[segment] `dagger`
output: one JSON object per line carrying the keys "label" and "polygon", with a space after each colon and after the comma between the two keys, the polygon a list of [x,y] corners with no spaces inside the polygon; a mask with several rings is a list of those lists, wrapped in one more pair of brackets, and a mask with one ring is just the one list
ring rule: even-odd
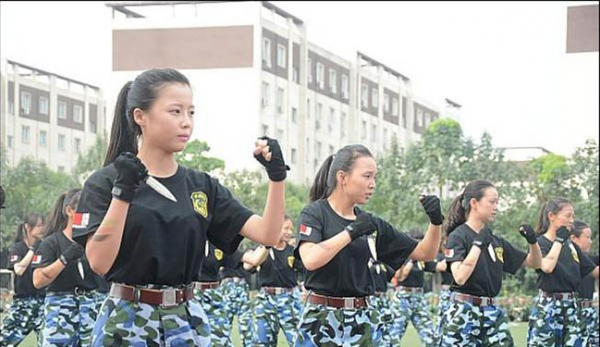
{"label": "dagger", "polygon": [[177,201],[174,195],[161,183],[153,177],[148,175],[144,180],[148,186],[149,186],[158,193],[164,197],[174,202],[178,202]]}

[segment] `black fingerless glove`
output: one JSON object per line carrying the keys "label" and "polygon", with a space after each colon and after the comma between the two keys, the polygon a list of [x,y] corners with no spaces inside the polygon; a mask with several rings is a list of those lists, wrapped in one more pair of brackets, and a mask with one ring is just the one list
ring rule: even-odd
{"label": "black fingerless glove", "polygon": [[266,168],[267,174],[270,180],[276,182],[282,181],[286,178],[288,169],[290,170],[289,166],[285,164],[282,152],[278,142],[276,139],[272,139],[266,136],[263,136],[258,139],[263,140],[267,140],[267,144],[269,148],[271,155],[271,160],[267,161],[263,156],[262,152],[254,155],[257,161],[258,161]]}
{"label": "black fingerless glove", "polygon": [[537,237],[534,230],[533,229],[530,225],[524,225],[526,224],[519,226],[519,231],[521,235],[525,238],[530,245],[537,243]]}
{"label": "black fingerless glove", "polygon": [[438,197],[434,195],[428,195],[421,198],[421,203],[426,212],[429,217],[431,224],[438,226],[442,224],[444,220],[444,216],[443,216],[441,208],[440,201]]}
{"label": "black fingerless glove", "polygon": [[556,232],[556,237],[555,242],[558,242],[564,245],[569,238],[570,232],[568,228],[564,226],[560,226]]}
{"label": "black fingerless glove", "polygon": [[493,237],[491,229],[487,228],[483,228],[479,233],[473,242],[474,245],[478,246],[482,250],[488,247],[488,246],[491,242]]}
{"label": "black fingerless glove", "polygon": [[128,152],[124,152],[117,157],[114,162],[114,165],[117,172],[117,176],[114,182],[112,193],[113,196],[118,199],[130,203],[133,199],[135,192],[139,186],[140,182],[148,176],[147,170],[143,163],[132,153]]}
{"label": "black fingerless glove", "polygon": [[376,228],[369,213],[361,211],[357,216],[354,222],[346,226],[345,230],[349,233],[352,240],[354,240],[364,235],[369,235],[376,231]]}
{"label": "black fingerless glove", "polygon": [[85,251],[83,247],[74,241],[60,256],[59,258],[62,263],[66,266],[69,263],[80,258],[84,255]]}

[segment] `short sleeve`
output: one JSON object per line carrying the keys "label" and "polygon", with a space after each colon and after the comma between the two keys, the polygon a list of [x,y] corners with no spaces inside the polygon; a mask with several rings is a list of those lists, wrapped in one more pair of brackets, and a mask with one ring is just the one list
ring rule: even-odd
{"label": "short sleeve", "polygon": [[46,237],[42,242],[38,248],[32,260],[32,268],[40,268],[45,267],[53,263],[57,260],[59,256],[58,252],[58,248],[53,238]]}
{"label": "short sleeve", "polygon": [[580,247],[574,244],[580,260],[579,264],[580,266],[580,274],[581,278],[583,278],[590,274],[597,266],[589,255],[581,251]]}
{"label": "short sleeve", "polygon": [[23,253],[25,247],[24,247],[19,243],[15,243],[11,248],[9,252],[8,267],[9,270],[14,271],[14,265],[18,263],[23,259],[27,252]]}
{"label": "short sleeve", "polygon": [[521,267],[528,254],[516,248],[510,243],[504,239],[499,237],[501,241],[503,249],[503,261],[504,259],[503,271],[511,274],[515,274],[517,270]]}
{"label": "short sleeve", "polygon": [[312,203],[305,207],[301,212],[297,220],[296,226],[298,225],[296,236],[297,240],[296,246],[294,253],[295,258],[302,261],[299,251],[300,245],[304,242],[320,243],[323,239],[323,216],[320,216],[316,203]]}
{"label": "short sleeve", "polygon": [[426,261],[425,264],[424,271],[434,273],[436,272],[436,269],[437,261]]}
{"label": "short sleeve", "polygon": [[451,233],[448,237],[446,248],[444,254],[449,268],[452,262],[460,261],[464,260],[467,254],[468,249],[466,248],[470,245],[467,245],[465,240],[457,232]]}
{"label": "short sleeve", "polygon": [[112,165],[95,172],[94,174],[87,179],[82,190],[73,226],[73,239],[77,242],[84,246],[88,235],[96,232],[105,216],[112,199],[111,191],[113,178],[110,177],[117,174]]}
{"label": "short sleeve", "polygon": [[236,268],[241,261],[242,263],[242,259],[245,252],[238,250],[236,250],[233,254],[227,255],[223,258],[222,266],[227,266],[231,268]]}
{"label": "short sleeve", "polygon": [[222,186],[216,179],[212,179],[214,186],[212,199],[214,199],[213,211],[213,218],[207,230],[207,236],[210,242],[227,254],[234,254],[243,238],[240,234],[241,229],[247,221],[254,213],[237,200],[226,187]]}
{"label": "short sleeve", "polygon": [[374,221],[377,227],[376,246],[378,260],[382,261],[390,266],[394,269],[398,269],[409,257],[418,244],[417,240],[409,236],[405,233],[397,231],[394,227],[387,222],[377,217],[374,217]]}

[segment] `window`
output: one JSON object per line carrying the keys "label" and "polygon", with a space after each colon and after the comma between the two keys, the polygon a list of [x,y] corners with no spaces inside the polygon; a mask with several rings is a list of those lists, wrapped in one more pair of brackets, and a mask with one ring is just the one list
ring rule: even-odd
{"label": "window", "polygon": [[283,68],[287,67],[286,66],[286,48],[284,45],[280,44],[278,44],[277,47],[277,65]]}
{"label": "window", "polygon": [[24,126],[23,124],[22,129],[22,143],[29,143],[30,135],[30,127],[28,126]]}
{"label": "window", "polygon": [[378,89],[376,88],[372,88],[371,93],[372,91],[372,99],[371,103],[373,107],[377,108],[378,106]]}
{"label": "window", "polygon": [[8,135],[7,138],[7,147],[9,148],[13,148],[13,137],[12,135]]}
{"label": "window", "polygon": [[389,98],[389,94],[385,93],[384,94],[384,112],[388,113],[390,109],[390,107],[389,102],[390,102]]}
{"label": "window", "polygon": [[329,89],[331,93],[336,94],[337,92],[337,74],[335,70],[331,69],[329,69]]}
{"label": "window", "polygon": [[299,83],[299,74],[298,67],[294,66],[292,70],[292,74],[293,82],[298,83]]}
{"label": "window", "polygon": [[83,108],[79,105],[73,105],[73,121],[76,123],[78,123],[82,124],[83,122]]}
{"label": "window", "polygon": [[297,108],[293,107],[291,111],[291,122],[294,124],[298,123],[297,122]]}
{"label": "window", "polygon": [[269,83],[265,82],[262,82],[262,88],[261,103],[262,107],[264,107],[268,106],[269,102],[269,95],[270,91],[269,87]]}
{"label": "window", "polygon": [[341,77],[341,96],[346,99],[350,98],[349,97],[349,84],[348,75],[344,74],[342,74]]}
{"label": "window", "polygon": [[59,119],[67,119],[67,106],[66,102],[62,101],[58,101],[58,103],[57,114]]}
{"label": "window", "polygon": [[77,138],[75,138],[74,141],[74,146],[76,153],[80,153],[81,151],[81,139]]}
{"label": "window", "polygon": [[307,73],[308,71],[307,78],[307,83],[310,84],[312,83],[313,79],[312,71],[313,73],[312,66],[312,61],[309,57],[307,60]]}
{"label": "window", "polygon": [[364,108],[368,108],[368,87],[366,84],[362,84],[361,87],[361,106]]}
{"label": "window", "polygon": [[26,115],[30,114],[31,110],[31,94],[27,92],[21,92],[21,107],[22,113]]}
{"label": "window", "polygon": [[264,65],[270,68],[271,66],[271,42],[269,38],[263,38],[262,53],[262,59],[263,65]]}
{"label": "window", "polygon": [[291,162],[292,164],[296,164],[297,160],[297,152],[295,148],[292,148],[291,151]]}
{"label": "window", "polygon": [[371,141],[374,142],[376,138],[376,126],[377,125],[373,124],[371,126]]}
{"label": "window", "polygon": [[46,147],[47,143],[47,132],[43,130],[41,130],[39,136],[39,143],[40,147]]}
{"label": "window", "polygon": [[420,128],[422,126],[423,122],[423,111],[421,109],[417,109],[416,115],[417,115],[417,124]]}
{"label": "window", "polygon": [[424,116],[424,126],[427,127],[430,123],[431,115],[429,113],[425,113]]}
{"label": "window", "polygon": [[96,123],[95,123],[90,120],[89,125],[89,131],[93,133],[96,133],[97,131],[96,127]]}
{"label": "window", "polygon": [[383,146],[384,150],[387,150],[388,148],[388,143],[387,139],[388,135],[388,130],[384,128],[383,131]]}
{"label": "window", "polygon": [[59,134],[58,137],[58,149],[61,151],[65,151],[65,135],[61,134]]}
{"label": "window", "polygon": [[316,115],[315,120],[315,129],[317,130],[321,128],[321,124],[320,124],[322,117],[322,110],[323,106],[321,103],[317,103]]}
{"label": "window", "polygon": [[307,99],[307,110],[306,112],[307,118],[310,118],[311,114],[311,104],[310,99]]}
{"label": "window", "polygon": [[40,115],[41,114],[48,115],[49,101],[48,97],[40,96],[39,100],[39,104],[38,106]]}
{"label": "window", "polygon": [[341,113],[340,124],[340,134],[343,139],[346,135],[345,124],[346,126],[346,113],[344,112]]}
{"label": "window", "polygon": [[321,157],[321,151],[322,145],[320,141],[317,141],[316,144],[315,155],[317,159],[320,159]]}
{"label": "window", "polygon": [[393,98],[392,101],[392,116],[398,116],[399,112],[399,102],[398,98]]}
{"label": "window", "polygon": [[325,77],[325,68],[323,64],[319,62],[317,62],[317,83],[320,89],[324,89]]}
{"label": "window", "polygon": [[328,133],[332,135],[333,131],[335,124],[335,120],[336,110],[332,107],[330,107],[330,113],[328,123]]}
{"label": "window", "polygon": [[306,162],[309,162],[309,159],[308,159],[310,155],[310,138],[307,137],[306,140]]}
{"label": "window", "polygon": [[363,120],[362,123],[361,132],[361,136],[362,140],[366,140],[367,136],[367,125],[366,121]]}
{"label": "window", "polygon": [[8,102],[8,112],[10,115],[14,115],[14,101],[10,100]]}
{"label": "window", "polygon": [[279,113],[283,113],[284,111],[284,89],[282,88],[278,88],[277,95],[277,109]]}

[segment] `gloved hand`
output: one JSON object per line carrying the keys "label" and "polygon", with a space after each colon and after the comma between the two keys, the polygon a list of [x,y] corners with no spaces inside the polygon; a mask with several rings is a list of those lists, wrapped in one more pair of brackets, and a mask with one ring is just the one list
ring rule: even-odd
{"label": "gloved hand", "polygon": [[491,229],[490,229],[486,227],[480,231],[478,235],[473,242],[474,245],[478,246],[482,250],[488,247],[492,240],[493,236]]}
{"label": "gloved hand", "polygon": [[371,214],[363,211],[361,211],[357,216],[354,222],[346,226],[345,230],[349,233],[352,240],[354,240],[364,235],[370,235],[376,231],[376,227],[372,220]]}
{"label": "gloved hand", "polygon": [[83,247],[79,244],[75,242],[72,242],[70,246],[61,254],[59,258],[60,260],[65,266],[72,261],[76,260],[82,257],[85,253],[85,251]]}
{"label": "gloved hand", "polygon": [[521,235],[525,238],[530,245],[537,243],[537,237],[533,228],[529,225],[524,224],[519,227],[519,231]]}
{"label": "gloved hand", "polygon": [[558,242],[564,245],[569,238],[570,232],[568,228],[564,226],[562,226],[558,228],[556,232],[556,237],[555,242]]}
{"label": "gloved hand", "polygon": [[28,248],[35,253],[35,252],[39,247],[42,242],[42,240],[38,239],[35,240],[32,246],[31,244]]}
{"label": "gloved hand", "polygon": [[133,199],[135,192],[139,186],[140,182],[148,176],[148,171],[142,162],[133,153],[127,152],[123,152],[114,160],[114,165],[117,172],[117,176],[114,182],[112,194],[116,198],[130,203]]}
{"label": "gloved hand", "polygon": [[282,181],[286,178],[287,172],[285,171],[290,170],[289,166],[285,164],[282,152],[278,142],[276,139],[272,139],[266,136],[263,136],[258,139],[261,140],[266,140],[269,151],[271,153],[271,157],[270,161],[267,161],[261,152],[257,154],[255,152],[254,157],[265,167],[270,180],[277,182]]}
{"label": "gloved hand", "polygon": [[423,195],[420,197],[420,201],[427,214],[429,217],[431,224],[438,226],[442,224],[444,220],[444,216],[443,215],[441,209],[440,201],[438,197],[434,195]]}

